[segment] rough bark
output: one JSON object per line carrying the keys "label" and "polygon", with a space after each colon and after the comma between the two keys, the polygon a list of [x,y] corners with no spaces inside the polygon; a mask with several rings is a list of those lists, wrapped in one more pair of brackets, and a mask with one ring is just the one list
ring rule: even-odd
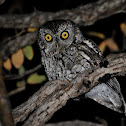
{"label": "rough bark", "polygon": [[85,93],[95,86],[100,82],[102,81],[102,79],[107,81],[107,79],[105,75],[110,75],[110,77],[124,75],[126,74],[126,54],[124,53],[120,54],[117,54],[109,55],[106,59],[109,63],[106,68],[104,67],[99,68],[90,70],[91,71],[87,71],[86,74],[81,74],[79,75],[74,79],[70,82],[65,82],[58,80],[50,81],[48,82],[42,87],[31,97],[24,103],[17,107],[13,110],[13,115],[15,122],[16,123],[22,121],[23,121],[27,118],[28,118],[24,123],[24,125],[22,126],[40,126],[45,124],[52,116],[55,112],[64,106],[69,98],[73,98]]}
{"label": "rough bark", "polygon": [[44,126],[105,126],[102,124],[100,124],[89,122],[77,120],[73,121],[69,121],[57,123],[51,124],[47,124]]}
{"label": "rough bark", "polygon": [[126,12],[126,8],[125,3],[126,5],[126,0],[100,0],[93,3],[88,3],[90,4],[80,6],[74,9],[69,10],[65,10],[54,13],[48,12],[39,12],[37,11],[31,14],[21,15],[1,15],[0,18],[0,27],[5,28],[21,28],[37,27],[49,20],[56,19],[56,18],[69,19],[73,20],[76,24],[90,25],[94,23],[96,21],[103,18],[108,17],[117,13],[122,12]]}

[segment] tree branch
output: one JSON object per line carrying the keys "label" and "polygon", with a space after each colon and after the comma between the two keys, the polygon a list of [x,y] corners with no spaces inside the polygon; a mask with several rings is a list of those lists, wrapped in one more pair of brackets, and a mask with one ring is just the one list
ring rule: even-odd
{"label": "tree branch", "polygon": [[[47,21],[58,18],[67,19],[73,20],[76,24],[82,25],[87,26],[85,25],[90,25],[99,20],[103,18],[105,18],[117,13],[126,11],[126,0],[108,0],[110,1],[104,0],[99,0],[99,1],[85,5],[77,7],[77,8],[69,10],[65,10],[54,13],[48,12],[41,12],[35,11],[35,12],[31,14],[21,15],[1,15],[0,18],[0,27],[5,28],[21,28],[21,29],[25,28],[34,27],[38,28],[39,26]],[[1,43],[0,46],[2,48],[0,51],[1,54],[4,59],[5,60],[8,56],[12,54],[19,49],[27,45],[33,44],[35,42],[36,38],[36,32],[32,33],[29,33],[25,35],[15,38],[17,39],[12,40],[7,43]]]}
{"label": "tree branch", "polygon": [[29,70],[25,71],[26,72],[20,75],[14,74],[10,75],[6,75],[5,74],[4,79],[9,80],[21,79],[21,78],[25,77],[25,76],[35,72],[36,71],[37,71],[42,68],[42,65],[40,63],[39,65]]}
{"label": "tree branch", "polygon": [[33,32],[29,33],[25,34],[27,35],[20,36],[15,39],[10,41],[7,43],[6,42],[4,47],[4,45],[0,45],[2,46],[0,52],[3,58],[5,59],[11,54],[18,50],[20,48],[24,47],[24,46],[33,44],[36,40],[36,35],[37,37],[36,32],[31,33]]}
{"label": "tree branch", "polygon": [[117,13],[122,12],[126,12],[126,6],[125,8],[126,0],[100,0],[93,3],[88,3],[90,4],[80,6],[74,9],[69,10],[65,10],[54,13],[48,12],[39,12],[37,11],[31,14],[19,15],[1,15],[0,18],[0,27],[3,28],[21,28],[38,27],[42,24],[49,20],[55,19],[57,18],[68,19],[73,20],[76,24],[90,25],[97,21],[97,20],[108,17]]}
{"label": "tree branch", "polygon": [[24,125],[22,126],[37,126],[44,125],[52,116],[56,111],[64,106],[69,98],[73,98],[78,96],[89,91],[92,88],[102,81],[102,77],[104,80],[105,75],[109,74],[111,76],[109,77],[118,76],[122,76],[126,74],[126,53],[121,53],[123,54],[114,54],[107,56],[106,60],[109,62],[109,63],[106,68],[102,67],[103,68],[95,68],[91,70],[87,70],[86,74],[81,74],[79,75],[74,79],[70,82],[65,82],[58,80],[50,81],[48,82],[42,87],[31,97],[24,103],[19,106],[13,110],[13,115],[15,122],[16,123],[22,121],[23,121],[27,118],[28,118],[24,123]]}
{"label": "tree branch", "polygon": [[5,86],[3,79],[2,72],[2,61],[0,57],[0,125],[3,126],[13,126],[13,121],[11,109],[9,99],[8,101],[8,97]]}
{"label": "tree branch", "polygon": [[0,0],[0,5],[4,3],[6,1],[4,0]]}
{"label": "tree branch", "polygon": [[56,123],[52,124],[54,123],[50,124],[46,124],[45,126],[106,126],[102,124],[100,124],[89,122],[77,120],[73,121],[68,121]]}

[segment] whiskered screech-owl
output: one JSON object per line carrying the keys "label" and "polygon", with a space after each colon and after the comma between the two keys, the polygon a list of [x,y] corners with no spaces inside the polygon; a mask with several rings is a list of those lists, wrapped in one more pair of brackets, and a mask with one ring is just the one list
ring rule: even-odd
{"label": "whiskered screech-owl", "polygon": [[[38,37],[38,41],[41,53],[42,58],[41,59],[42,63],[44,66],[49,80],[53,80],[58,79],[68,81],[70,81],[75,78],[78,74],[83,73],[88,69],[90,69],[93,67],[100,67],[100,64],[103,60],[101,51],[98,48],[95,43],[89,40],[85,39],[79,28],[76,24],[69,20],[54,20],[46,23],[39,28]],[[126,109],[125,104],[120,88],[118,81],[113,77],[105,83],[102,83],[96,86],[84,95],[90,98],[107,107],[112,109],[116,111],[125,113]]]}

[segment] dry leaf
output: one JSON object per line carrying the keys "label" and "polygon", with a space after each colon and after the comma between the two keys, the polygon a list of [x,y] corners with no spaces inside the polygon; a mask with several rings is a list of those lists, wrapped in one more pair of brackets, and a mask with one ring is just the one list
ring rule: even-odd
{"label": "dry leaf", "polygon": [[25,47],[24,46],[23,51],[25,56],[28,60],[32,60],[34,56],[34,52],[32,46],[29,45]]}
{"label": "dry leaf", "polygon": [[119,49],[118,45],[116,43],[112,38],[108,38],[107,40],[106,38],[106,44],[108,48],[112,51],[118,51]]}
{"label": "dry leaf", "polygon": [[28,78],[27,81],[28,84],[40,84],[44,81],[46,80],[46,76],[44,75],[39,75],[36,73],[31,74]]}
{"label": "dry leaf", "polygon": [[14,68],[18,68],[16,69],[20,68],[24,61],[24,55],[22,49],[19,49],[16,53],[12,54],[11,58],[12,64],[16,67]]}
{"label": "dry leaf", "polygon": [[33,32],[37,30],[36,28],[28,28],[27,31],[29,32]]}
{"label": "dry leaf", "polygon": [[121,23],[120,26],[121,31],[125,34],[123,35],[126,35],[126,23]]}
{"label": "dry leaf", "polygon": [[119,49],[118,45],[116,43],[112,38],[109,38],[101,42],[99,46],[98,46],[102,52],[104,52],[106,47],[107,47],[112,51],[118,51]]}
{"label": "dry leaf", "polygon": [[18,81],[16,84],[16,85],[18,88],[23,87],[27,84],[26,83],[25,80],[21,80],[23,81]]}
{"label": "dry leaf", "polygon": [[105,35],[103,33],[95,32],[89,32],[86,34],[93,36],[103,39],[105,39]]}
{"label": "dry leaf", "polygon": [[24,73],[25,71],[25,70],[24,66],[21,66],[18,70],[18,74],[20,75]]}
{"label": "dry leaf", "polygon": [[12,68],[12,66],[10,58],[7,58],[7,60],[3,62],[3,65],[6,70],[10,71]]}
{"label": "dry leaf", "polygon": [[98,47],[102,52],[104,52],[106,48],[106,42],[104,41],[102,41]]}

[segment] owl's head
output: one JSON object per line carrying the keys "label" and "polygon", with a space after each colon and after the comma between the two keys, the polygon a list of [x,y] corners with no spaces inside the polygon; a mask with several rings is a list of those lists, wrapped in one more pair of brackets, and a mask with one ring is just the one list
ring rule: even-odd
{"label": "owl's head", "polygon": [[75,23],[69,20],[63,20],[59,19],[61,20],[55,20],[49,21],[43,25],[39,28],[38,39],[39,44],[40,48],[40,49],[44,50],[44,52],[48,54],[49,53],[53,53],[53,54],[61,52],[65,50],[72,44],[74,44],[80,42],[83,38],[83,36],[79,29],[75,24]]}

